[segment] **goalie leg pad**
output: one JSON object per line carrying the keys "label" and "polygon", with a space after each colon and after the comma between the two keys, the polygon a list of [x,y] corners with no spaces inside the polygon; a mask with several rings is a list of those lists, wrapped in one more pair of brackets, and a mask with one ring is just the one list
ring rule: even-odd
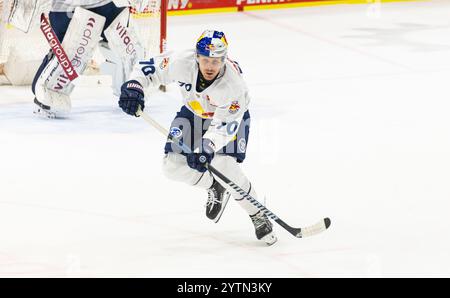
{"label": "goalie leg pad", "polygon": [[108,42],[102,41],[99,45],[99,49],[105,60],[100,66],[100,70],[101,74],[108,75],[112,76],[112,84],[113,94],[118,97],[120,97],[122,84],[126,81],[124,67],[122,61],[122,59],[117,56],[110,48]]}
{"label": "goalie leg pad", "polygon": [[[82,74],[86,68],[93,55],[94,50],[98,43],[105,23],[105,17],[99,15],[80,7],[77,7],[68,28],[63,41],[62,46],[70,59],[73,67],[78,74]],[[61,112],[66,113],[70,111],[70,100],[69,96],[73,89],[74,85],[67,77],[57,59],[53,57],[44,69],[36,83],[35,90],[36,97],[39,102],[48,107],[55,112]]]}
{"label": "goalie leg pad", "polygon": [[134,64],[138,61],[144,59],[144,49],[133,27],[128,27],[129,15],[129,11],[124,9],[116,18],[106,30],[104,33],[108,41],[108,45],[99,47],[103,54],[108,61],[110,67],[114,65],[116,70],[112,71],[113,77],[113,86],[114,94],[120,95],[120,86],[127,80],[133,69]]}
{"label": "goalie leg pad", "polygon": [[[40,84],[38,79],[38,83],[35,88],[35,103],[42,109],[55,114],[65,113],[69,113],[71,109],[71,103],[70,94],[74,88],[73,84],[68,85],[64,90],[59,91],[55,91],[51,89],[47,88],[42,84]],[[52,58],[52,60],[48,66],[51,67],[58,63],[56,58]],[[43,73],[45,76],[45,69]]]}

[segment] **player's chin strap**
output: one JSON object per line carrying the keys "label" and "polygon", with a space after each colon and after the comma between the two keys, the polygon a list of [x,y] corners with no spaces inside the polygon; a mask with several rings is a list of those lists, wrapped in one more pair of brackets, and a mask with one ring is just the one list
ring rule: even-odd
{"label": "player's chin strap", "polygon": [[[290,226],[269,210],[236,184],[229,179],[219,171],[209,164],[205,165],[210,172],[219,178],[250,202],[267,216],[276,222],[290,233],[296,237],[302,238],[314,235],[323,232],[330,226],[331,222],[329,218],[325,218],[313,225],[301,228],[294,228]],[[190,154],[191,149],[173,135],[169,134],[169,131],[162,126],[139,108],[136,115],[142,117],[147,122],[169,138],[171,140],[185,152]]]}

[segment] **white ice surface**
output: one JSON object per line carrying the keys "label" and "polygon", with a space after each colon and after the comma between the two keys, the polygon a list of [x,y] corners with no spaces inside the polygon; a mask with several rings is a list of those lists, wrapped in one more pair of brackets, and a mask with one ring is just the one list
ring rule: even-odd
{"label": "white ice surface", "polygon": [[[169,47],[175,51],[191,47],[204,28],[215,28],[225,31],[230,43],[230,55],[240,62],[251,90],[252,126],[245,171],[267,207],[292,226],[308,225],[325,216],[332,218],[332,227],[321,235],[304,239],[294,238],[275,223],[279,241],[269,248],[256,240],[250,219],[232,200],[218,225],[211,222],[204,216],[205,192],[164,178],[160,169],[165,137],[142,120],[130,117],[121,112],[112,96],[106,79],[102,78],[100,84],[81,82],[73,95],[73,113],[65,119],[49,120],[37,118],[32,114],[31,93],[27,88],[0,87],[0,276],[175,277],[239,277],[450,276],[450,99],[449,83],[450,73],[450,1],[428,1],[374,5],[347,5],[229,14],[175,17],[169,18]],[[181,103],[176,86],[171,86],[168,93],[151,95],[146,110],[167,127]]]}

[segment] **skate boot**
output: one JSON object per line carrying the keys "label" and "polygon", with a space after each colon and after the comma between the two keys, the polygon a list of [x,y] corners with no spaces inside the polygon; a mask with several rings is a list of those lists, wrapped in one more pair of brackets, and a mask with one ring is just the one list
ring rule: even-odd
{"label": "skate boot", "polygon": [[250,217],[255,227],[255,233],[258,240],[262,240],[263,241],[268,245],[270,245],[274,244],[277,240],[277,238],[274,233],[272,228],[272,224],[266,215],[261,211],[258,212],[258,213],[254,215],[250,215]]}
{"label": "skate boot", "polygon": [[231,194],[221,185],[218,181],[214,180],[213,184],[208,190],[208,199],[206,205],[206,216],[212,220],[216,223],[219,221]]}
{"label": "skate boot", "polygon": [[43,104],[36,99],[38,98],[34,98],[35,109],[34,109],[33,113],[42,117],[52,119],[56,118],[56,114],[55,113],[51,111],[49,106]]}

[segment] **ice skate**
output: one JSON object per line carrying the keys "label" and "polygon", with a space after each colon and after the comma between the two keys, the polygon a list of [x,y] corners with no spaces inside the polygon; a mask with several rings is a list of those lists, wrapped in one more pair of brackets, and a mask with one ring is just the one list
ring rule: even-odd
{"label": "ice skate", "polygon": [[271,245],[275,243],[277,241],[277,237],[275,235],[272,228],[272,224],[266,215],[261,211],[260,210],[257,214],[253,215],[250,216],[251,219],[255,227],[255,233],[258,240],[260,240],[264,241],[267,245]]}
{"label": "ice skate", "polygon": [[222,214],[225,208],[230,196],[230,194],[218,181],[214,180],[213,184],[208,190],[208,199],[206,205],[206,216],[212,220],[216,223],[219,221]]}
{"label": "ice skate", "polygon": [[56,114],[50,110],[50,107],[45,105],[40,102],[35,98],[34,101],[35,107],[33,111],[33,113],[41,117],[52,119],[54,119],[56,118]]}

